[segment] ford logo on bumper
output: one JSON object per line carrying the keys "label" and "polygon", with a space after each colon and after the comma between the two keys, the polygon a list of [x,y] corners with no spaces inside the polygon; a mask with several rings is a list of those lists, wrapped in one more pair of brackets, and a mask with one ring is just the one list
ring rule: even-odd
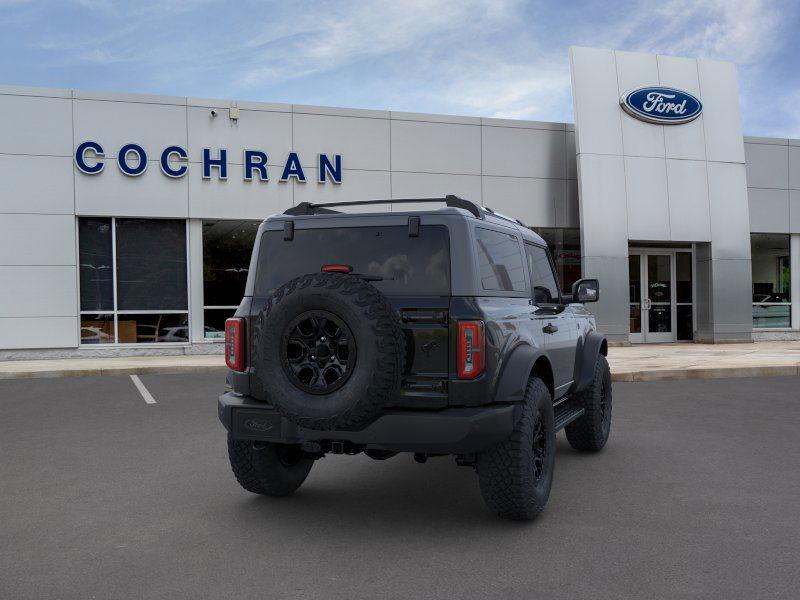
{"label": "ford logo on bumper", "polygon": [[245,421],[244,426],[248,429],[259,432],[268,432],[274,428],[274,424],[268,420],[252,418]]}
{"label": "ford logo on bumper", "polygon": [[667,87],[645,87],[630,91],[620,98],[620,104],[625,111],[632,116],[643,121],[659,124],[680,124],[690,122],[699,116],[702,111],[702,103],[698,98],[684,91]]}

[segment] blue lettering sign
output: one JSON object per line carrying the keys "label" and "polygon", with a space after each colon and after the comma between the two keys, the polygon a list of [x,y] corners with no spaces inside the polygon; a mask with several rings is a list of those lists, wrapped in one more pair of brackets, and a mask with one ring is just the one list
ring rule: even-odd
{"label": "blue lettering sign", "polygon": [[697,118],[702,112],[702,104],[700,100],[687,92],[677,89],[666,87],[644,87],[629,92],[620,98],[620,104],[627,113],[636,118],[644,121],[659,124],[680,124],[689,122]]}
{"label": "blue lettering sign", "polygon": [[290,152],[287,158],[285,165],[280,181],[288,181],[290,177],[295,177],[300,182],[305,182],[306,180],[298,155],[294,152]]}
{"label": "blue lettering sign", "polygon": [[78,146],[75,153],[75,162],[78,169],[85,174],[94,175],[100,173],[104,168],[104,163],[98,159],[93,165],[86,162],[86,155],[87,151],[91,150],[97,158],[104,158],[105,156],[102,146],[98,143],[93,141],[85,141]]}
{"label": "blue lettering sign", "polygon": [[337,154],[334,155],[334,163],[331,164],[330,160],[326,154],[320,154],[318,164],[318,179],[319,183],[326,183],[328,175],[334,184],[340,184],[342,180],[342,164],[341,155]]}
{"label": "blue lettering sign", "polygon": [[212,167],[218,169],[220,179],[225,180],[227,179],[227,149],[219,149],[219,158],[211,158],[211,148],[203,148],[203,156],[202,167],[203,171],[202,175],[203,179],[210,179]]}
{"label": "blue lettering sign", "polygon": [[[100,143],[93,141],[84,141],[77,146],[74,157],[75,165],[83,174],[94,175],[101,173],[104,169],[105,151]],[[130,177],[136,177],[144,174],[148,166],[148,155],[142,145],[135,143],[127,143],[120,148],[117,154],[117,163],[121,172]],[[189,158],[187,149],[179,145],[171,145],[164,148],[159,157],[160,170],[166,177],[179,178],[186,176],[189,169]],[[243,154],[243,180],[248,181],[257,180],[263,182],[269,182],[268,167],[268,154],[260,150],[244,149]],[[317,168],[319,183],[328,183],[341,184],[343,179],[343,164],[342,155],[320,153],[318,157]],[[202,179],[212,179],[212,169],[217,170],[219,180],[227,181],[227,149],[202,148]],[[302,184],[307,181],[298,153],[292,151],[288,153],[280,178],[280,182],[288,182],[292,177]]]}
{"label": "blue lettering sign", "polygon": [[181,165],[176,168],[173,168],[169,161],[172,156],[177,156],[179,160],[184,161],[188,160],[188,155],[185,149],[179,146],[170,146],[165,148],[160,157],[160,164],[162,172],[169,177],[174,178],[178,178],[182,177],[187,173],[188,167],[187,165]]}
{"label": "blue lettering sign", "polygon": [[[143,174],[147,167],[147,156],[145,150],[140,146],[136,144],[125,144],[119,151],[117,159],[120,170],[126,175],[134,177]],[[138,162],[135,167],[131,167],[128,162],[128,154],[135,154],[138,158]]]}
{"label": "blue lettering sign", "polygon": [[261,151],[251,150],[244,150],[244,158],[243,162],[244,168],[244,181],[252,181],[254,170],[258,172],[259,181],[268,181],[267,163],[268,159],[267,154]]}

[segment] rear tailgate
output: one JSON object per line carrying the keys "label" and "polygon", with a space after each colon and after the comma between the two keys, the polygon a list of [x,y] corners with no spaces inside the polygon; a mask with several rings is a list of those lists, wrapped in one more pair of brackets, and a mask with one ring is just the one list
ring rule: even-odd
{"label": "rear tailgate", "polygon": [[449,364],[449,299],[440,297],[392,297],[390,301],[399,314],[406,341],[407,355],[405,373],[401,388],[400,405],[410,407],[443,407],[447,405],[447,384]]}
{"label": "rear tailgate", "polygon": [[303,220],[297,219],[288,236],[283,229],[264,232],[260,241],[257,274],[253,288],[253,310],[257,312],[277,287],[300,275],[318,272],[324,267],[339,266],[348,268],[353,273],[368,276],[371,283],[388,298],[398,313],[406,340],[407,352],[406,368],[398,402],[401,406],[443,407],[447,405],[447,382],[449,363],[449,340],[448,317],[451,288],[450,273],[450,240],[448,226],[439,224],[421,225],[412,232],[409,225],[354,226],[350,227],[332,226],[321,219]]}

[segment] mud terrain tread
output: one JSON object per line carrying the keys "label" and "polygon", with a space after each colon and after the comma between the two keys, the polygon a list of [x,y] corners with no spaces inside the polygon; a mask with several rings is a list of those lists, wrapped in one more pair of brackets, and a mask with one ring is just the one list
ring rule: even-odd
{"label": "mud terrain tread", "polygon": [[283,496],[291,494],[298,489],[305,479],[313,463],[312,459],[303,459],[297,464],[290,467],[280,464],[273,446],[267,444],[263,450],[253,450],[251,441],[243,440],[236,440],[229,433],[228,438],[228,454],[232,470],[239,484],[246,490],[256,494],[274,496]]}
{"label": "mud terrain tread", "polygon": [[588,388],[575,396],[576,405],[584,407],[585,411],[584,415],[564,428],[566,436],[572,448],[583,451],[595,452],[601,450],[607,441],[610,431],[604,431],[603,426],[600,403],[600,396],[603,379],[606,379],[608,398],[608,411],[611,412],[611,388],[610,369],[606,357],[599,353],[595,364],[592,382]]}
{"label": "mud terrain tread", "polygon": [[[536,487],[532,466],[533,460],[532,438],[534,413],[537,405],[542,407],[545,418],[549,410],[549,426],[554,443],[552,400],[548,389],[542,380],[532,377],[528,382],[521,414],[509,438],[478,455],[477,468],[482,495],[488,508],[500,516],[514,520],[529,520],[534,518],[544,509],[549,493],[549,484],[543,494],[535,493]],[[550,450],[553,454],[556,446],[552,442]],[[552,459],[550,465],[552,482]]]}

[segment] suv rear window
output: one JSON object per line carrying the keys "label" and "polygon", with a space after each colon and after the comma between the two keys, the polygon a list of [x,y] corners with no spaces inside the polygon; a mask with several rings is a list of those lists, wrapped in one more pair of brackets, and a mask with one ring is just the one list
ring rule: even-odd
{"label": "suv rear window", "polygon": [[484,290],[501,291],[517,291],[524,292],[526,288],[522,255],[520,251],[518,238],[513,235],[482,228],[476,228],[477,251],[481,282]]}
{"label": "suv rear window", "polygon": [[300,275],[320,272],[323,265],[350,265],[353,273],[383,277],[383,280],[371,282],[386,296],[450,295],[450,281],[449,233],[446,227],[441,225],[420,226],[419,237],[409,237],[407,226],[339,228],[335,229],[295,229],[294,240],[286,241],[282,230],[265,232],[261,241],[255,290],[256,296],[268,296],[281,285]]}

